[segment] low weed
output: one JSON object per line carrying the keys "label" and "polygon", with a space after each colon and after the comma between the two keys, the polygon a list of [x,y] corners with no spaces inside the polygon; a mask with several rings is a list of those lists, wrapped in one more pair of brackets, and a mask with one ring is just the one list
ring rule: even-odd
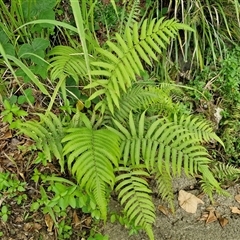
{"label": "low weed", "polygon": [[17,179],[15,174],[11,174],[10,172],[1,172],[0,175],[0,197],[2,202],[1,203],[0,217],[2,218],[2,221],[7,222],[8,218],[11,213],[11,207],[7,205],[7,200],[9,200],[13,201],[17,204],[20,205],[25,201],[27,200],[26,188],[26,182],[23,182]]}
{"label": "low weed", "polygon": [[[224,141],[225,149],[220,148],[218,151],[226,153],[220,155],[223,161],[229,163],[239,166],[240,148],[239,140],[240,126],[239,122],[240,118],[239,109],[240,111],[240,93],[239,89],[240,85],[240,66],[239,62],[240,54],[240,47],[234,47],[227,50],[225,59],[220,59],[217,66],[211,65],[211,61],[209,61],[210,64],[205,66],[205,67],[200,73],[196,75],[195,80],[189,83],[189,84],[203,93],[207,100],[203,99],[200,94],[191,95],[193,100],[198,105],[197,108],[203,110],[199,110],[210,119],[214,121],[218,129],[217,131],[222,140]],[[220,110],[219,122],[216,122],[216,115],[217,110]]]}
{"label": "low weed", "polygon": [[82,191],[78,185],[64,178],[59,177],[52,175],[50,176],[42,174],[35,168],[34,173],[32,179],[36,184],[41,183],[40,188],[40,194],[36,201],[31,204],[30,211],[34,212],[40,210],[44,215],[49,214],[54,224],[57,229],[58,235],[58,239],[69,239],[73,233],[72,224],[72,220],[68,218],[69,209],[80,209],[84,213],[91,214],[92,218],[96,220],[100,219],[100,212],[97,207],[97,205],[94,198]]}
{"label": "low weed", "polygon": [[5,122],[9,123],[10,127],[10,129],[12,128],[16,128],[19,124],[21,121],[20,119],[23,117],[27,116],[29,114],[25,111],[20,109],[20,107],[13,103],[12,105],[8,100],[5,99],[3,104],[4,108],[5,109],[1,112],[1,116],[3,116],[3,122]]}

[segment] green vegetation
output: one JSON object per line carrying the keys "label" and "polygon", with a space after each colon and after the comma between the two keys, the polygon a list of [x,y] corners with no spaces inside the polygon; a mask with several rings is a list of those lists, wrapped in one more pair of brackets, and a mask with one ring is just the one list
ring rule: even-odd
{"label": "green vegetation", "polygon": [[[189,1],[185,4],[166,5],[150,0],[141,2],[137,0],[127,1],[71,1],[67,4],[59,0],[14,1],[14,3],[5,3],[0,0],[2,22],[0,26],[0,95],[2,124],[8,124],[14,133],[32,142],[18,148],[24,154],[30,154],[25,172],[20,171],[15,158],[10,160],[15,163],[15,173],[10,173],[5,165],[0,173],[0,189],[4,198],[0,213],[2,220],[6,223],[12,210],[7,200],[11,199],[19,205],[28,200],[26,186],[34,186],[37,190],[37,196],[32,197],[27,211],[30,216],[37,211],[44,215],[48,231],[52,231],[51,223],[56,229],[57,239],[70,239],[75,235],[92,239],[109,239],[97,231],[94,224],[106,223],[110,219],[129,227],[131,235],[143,229],[150,239],[154,239],[152,227],[156,216],[152,196],[152,187],[149,179],[154,179],[158,187],[158,192],[174,212],[174,196],[172,180],[183,174],[200,178],[201,189],[213,200],[213,191],[226,194],[220,185],[226,181],[235,181],[239,176],[240,172],[238,168],[240,151],[238,137],[240,129],[238,112],[240,100],[239,85],[239,47],[235,44],[239,37],[239,3],[235,1]],[[76,233],[69,217],[70,209],[90,216],[94,221],[90,230],[86,229]],[[123,211],[118,213],[110,213],[108,204],[113,194],[116,194]]]}

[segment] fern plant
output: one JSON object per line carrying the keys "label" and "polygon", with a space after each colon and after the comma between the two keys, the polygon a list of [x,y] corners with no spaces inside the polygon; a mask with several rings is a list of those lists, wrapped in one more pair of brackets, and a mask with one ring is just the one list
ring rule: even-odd
{"label": "fern plant", "polygon": [[139,23],[141,16],[141,9],[140,2],[139,0],[135,0],[133,1],[129,1],[124,3],[124,11],[122,12],[120,28],[120,35],[124,30],[124,29],[128,28],[132,29],[134,24],[135,23]]}
{"label": "fern plant", "polygon": [[181,175],[183,169],[187,175],[201,174],[202,178],[201,182],[203,190],[211,196],[214,189],[221,193],[222,189],[213,174],[221,180],[230,176],[235,178],[239,175],[240,171],[234,167],[214,165],[214,169],[210,168],[211,161],[206,149],[200,145],[202,141],[208,141],[209,138],[219,140],[204,120],[199,121],[202,125],[197,132],[193,132],[189,122],[198,124],[198,118],[181,117],[179,122],[176,117],[172,121],[161,117],[155,120],[148,116],[146,110],[140,116],[134,115],[131,110],[128,119],[128,124],[123,125],[113,118],[114,125],[105,127],[103,126],[99,129],[93,129],[92,124],[85,114],[80,113],[79,123],[74,119],[65,126],[56,115],[49,113],[45,115],[40,114],[41,122],[29,121],[22,123],[21,131],[35,140],[37,146],[50,160],[54,157],[60,160],[60,164],[63,170],[66,163],[71,174],[75,176],[81,188],[88,194],[93,194],[103,219],[107,219],[107,205],[110,192],[114,190],[118,193],[119,200],[124,207],[124,212],[127,218],[137,226],[141,226],[146,232],[150,239],[154,239],[152,229],[155,218],[155,212],[151,197],[151,189],[148,183],[149,176],[154,176],[158,185],[159,194],[174,208],[173,199],[172,178]]}
{"label": "fern plant", "polygon": [[[158,56],[167,46],[171,39],[175,37],[180,29],[189,29],[186,25],[180,24],[173,20],[145,20],[140,27],[135,22],[132,33],[127,28],[124,37],[117,34],[114,42],[107,41],[108,49],[98,48],[98,56],[92,56],[99,61],[90,61],[92,82],[84,88],[93,90],[88,100],[92,100],[98,97],[98,102],[89,114],[77,113],[69,123],[65,125],[53,114],[40,115],[41,123],[30,121],[21,124],[21,131],[35,140],[38,148],[43,151],[50,161],[53,157],[59,160],[63,171],[66,164],[70,173],[74,176],[81,187],[88,194],[93,193],[103,219],[107,220],[107,207],[109,192],[115,190],[118,194],[120,202],[124,207],[124,212],[130,221],[144,229],[151,240],[154,239],[152,227],[155,217],[148,177],[153,175],[157,182],[160,195],[170,203],[173,209],[173,202],[172,179],[181,174],[183,169],[187,176],[197,174],[202,176],[201,182],[204,191],[211,196],[213,189],[223,192],[210,167],[211,159],[206,149],[202,144],[213,140],[222,143],[213,131],[208,123],[195,117],[178,116],[176,109],[177,105],[171,100],[170,91],[165,91],[157,86],[141,85],[135,84],[137,77],[144,69],[144,64],[152,65],[152,60],[158,61]],[[62,82],[67,75],[77,77],[83,70],[75,71],[81,60],[76,57],[71,58],[68,54],[61,60],[61,51],[56,51],[58,56],[51,59],[52,73],[56,78],[62,77]],[[170,114],[165,114],[158,109],[152,112],[151,108],[155,104]],[[221,177],[232,172],[239,174],[239,171],[221,171]],[[163,102],[164,98],[173,106],[172,110]],[[95,116],[98,112],[100,116],[95,123]],[[66,48],[71,53],[72,49]],[[63,69],[65,65],[69,67]]]}
{"label": "fern plant", "polygon": [[116,182],[117,184],[115,190],[120,192],[118,196],[120,200],[121,205],[125,205],[124,210],[126,214],[130,221],[134,221],[135,226],[142,226],[146,231],[150,239],[154,238],[151,225],[155,222],[155,211],[151,196],[151,191],[147,182],[143,177],[149,177],[149,174],[145,171],[140,168],[144,168],[144,166],[139,165],[135,167],[119,167],[118,169],[121,173],[116,178]]}
{"label": "fern plant", "polygon": [[[102,107],[102,111],[104,111],[106,107],[113,113],[116,106],[119,110],[120,108],[119,98],[120,99],[122,93],[127,91],[128,88],[131,88],[133,83],[136,82],[136,75],[140,76],[142,71],[144,71],[143,62],[151,66],[153,61],[151,60],[158,61],[158,55],[170,44],[170,40],[177,36],[179,30],[192,30],[188,26],[177,22],[173,19],[169,20],[165,20],[162,18],[156,21],[156,19],[150,20],[146,19],[140,27],[137,22],[133,25],[133,29],[127,28],[123,36],[117,33],[114,41],[106,41],[107,49],[100,48],[96,48],[97,56],[89,60],[92,67],[91,71],[92,81],[84,89],[96,89],[96,91],[90,96],[89,101],[99,97],[107,100],[105,101],[100,101],[96,108]],[[65,79],[66,74],[72,76],[76,79],[78,75],[82,77],[88,74],[81,74],[85,69],[85,65],[82,63],[83,59],[82,55],[69,47],[58,46],[53,49],[50,55],[53,58],[50,58],[51,66],[50,65],[51,74],[54,78]],[[95,59],[100,59],[100,61],[96,61]]]}
{"label": "fern plant", "polygon": [[215,177],[216,176],[219,180],[220,182],[231,181],[238,179],[239,179],[239,175],[240,171],[238,168],[236,168],[229,164],[225,164],[221,162],[213,162],[212,167],[212,171]]}
{"label": "fern plant", "polygon": [[36,147],[41,151],[42,151],[47,160],[50,162],[54,159],[58,160],[61,167],[61,171],[64,171],[64,160],[62,152],[63,152],[63,148],[61,143],[61,139],[63,138],[65,134],[63,129],[63,125],[61,119],[54,114],[49,112],[45,114],[35,114],[40,118],[40,122],[38,121],[27,121],[22,123],[19,127],[20,132],[28,136],[35,141]]}
{"label": "fern plant", "polygon": [[[84,88],[98,88],[95,93],[90,96],[89,100],[90,100],[103,95],[106,100],[106,103],[111,113],[114,113],[114,107],[120,108],[119,98],[120,98],[122,92],[126,92],[126,90],[132,86],[132,83],[136,81],[136,75],[141,75],[141,71],[144,71],[143,62],[151,66],[152,66],[152,60],[158,61],[157,54],[161,54],[163,49],[165,49],[170,42],[178,33],[179,29],[192,30],[188,26],[177,22],[173,19],[169,20],[165,20],[162,18],[157,21],[154,19],[150,21],[146,18],[140,28],[137,23],[134,24],[133,29],[127,28],[123,38],[117,32],[115,42],[114,44],[111,40],[106,42],[108,49],[97,48],[97,51],[101,57],[102,61],[92,61],[90,65],[101,68],[90,73],[94,76],[98,76],[98,78]],[[98,104],[102,105],[104,110],[104,103],[103,101]]]}
{"label": "fern plant", "polygon": [[[48,56],[50,57],[50,65],[49,69],[51,69],[51,80],[53,81],[64,78],[65,79],[69,76],[73,77],[74,81],[75,80],[76,84],[79,84],[79,78],[83,78],[86,73],[86,64],[85,64],[83,55],[81,54],[82,50],[80,49],[73,49],[72,47],[66,46],[56,46],[54,49],[49,52]],[[52,62],[53,64],[52,66],[51,64]]]}
{"label": "fern plant", "polygon": [[113,169],[113,166],[117,167],[119,162],[120,155],[119,146],[119,139],[117,135],[106,129],[94,130],[86,127],[84,128],[71,128],[67,130],[67,136],[62,141],[65,145],[63,151],[63,155],[67,157],[68,168],[72,174],[76,176],[76,179],[82,188],[89,192],[93,192],[95,199],[102,214],[102,218],[106,221],[107,215],[107,198],[106,194],[107,188],[107,184],[112,190],[115,182],[115,177]]}
{"label": "fern plant", "polygon": [[[210,162],[210,158],[205,148],[200,145],[199,140],[199,131],[195,133],[185,128],[185,126],[165,119],[166,118],[161,118],[153,122],[148,129],[145,129],[145,123],[146,119],[145,112],[143,112],[136,125],[132,113],[129,116],[129,123],[127,127],[125,127],[115,119],[114,122],[118,129],[110,127],[107,128],[118,134],[122,141],[121,144],[121,154],[123,157],[124,166],[132,165],[133,166],[138,166],[143,161],[148,171],[152,173],[157,171],[160,177],[164,176],[165,172],[170,176],[174,176],[181,175],[182,171],[182,166],[187,176],[188,175],[193,175],[200,172],[205,179],[210,182],[215,189],[221,192],[221,189],[218,183],[209,169],[208,165]],[[202,131],[202,138],[207,141],[211,135],[211,139],[219,139],[212,131],[208,132],[204,130],[208,123],[204,122],[203,126],[198,128],[201,133]],[[167,195],[164,191],[169,189],[165,188],[159,194]],[[193,118],[192,122],[197,121],[197,118]],[[211,191],[206,193],[210,195]]]}
{"label": "fern plant", "polygon": [[[115,109],[114,116],[115,119],[122,123],[127,121],[130,112],[134,109],[135,113],[144,111],[146,109],[153,114],[160,114],[164,115],[173,113],[178,111],[178,107],[176,103],[174,103],[172,98],[172,94],[180,90],[175,88],[177,87],[172,87],[167,84],[162,87],[158,87],[153,85],[147,84],[137,83],[130,87],[127,92],[122,93],[120,100],[119,98],[120,109]],[[112,124],[112,114],[107,107],[104,117],[106,124]]]}

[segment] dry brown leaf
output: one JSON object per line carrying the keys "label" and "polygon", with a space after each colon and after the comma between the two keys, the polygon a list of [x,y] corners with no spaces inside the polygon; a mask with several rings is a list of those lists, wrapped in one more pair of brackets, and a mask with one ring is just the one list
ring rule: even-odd
{"label": "dry brown leaf", "polygon": [[73,223],[75,227],[81,224],[81,222],[78,217],[76,211],[77,210],[74,210],[73,215]]}
{"label": "dry brown leaf", "polygon": [[24,144],[25,147],[28,147],[33,145],[33,141],[28,139],[27,139]]}
{"label": "dry brown leaf", "polygon": [[38,223],[35,223],[32,222],[24,224],[24,228],[23,228],[25,232],[29,232],[38,231],[43,227]]}
{"label": "dry brown leaf", "polygon": [[220,224],[222,228],[226,226],[228,224],[229,220],[228,219],[223,217],[219,217],[219,219],[218,219]]}
{"label": "dry brown leaf", "polygon": [[159,205],[158,208],[159,212],[160,210],[164,215],[168,216],[169,214],[169,210],[165,207],[161,205]]}
{"label": "dry brown leaf", "polygon": [[204,212],[198,220],[201,221],[206,221],[209,215],[209,213],[208,212]]}
{"label": "dry brown leaf", "polygon": [[19,172],[19,174],[24,181],[25,181],[25,177],[23,173]]}
{"label": "dry brown leaf", "polygon": [[33,226],[34,230],[35,230],[39,231],[42,227],[42,225],[38,223],[34,223]]}
{"label": "dry brown leaf", "polygon": [[204,198],[205,194],[203,191],[202,193],[198,194],[197,197],[202,200]]}
{"label": "dry brown leaf", "polygon": [[221,216],[219,212],[217,211],[215,211],[215,214],[218,219],[222,217]]}
{"label": "dry brown leaf", "polygon": [[240,203],[240,194],[239,194],[235,196],[235,200],[239,203]]}
{"label": "dry brown leaf", "polygon": [[91,217],[87,217],[85,220],[85,223],[87,227],[89,227],[92,221],[92,218]]}
{"label": "dry brown leaf", "polygon": [[10,130],[8,131],[3,134],[4,135],[0,137],[0,140],[8,139],[12,138],[12,134]]}
{"label": "dry brown leaf", "polygon": [[29,232],[29,231],[32,227],[32,223],[26,223],[26,225],[25,223],[23,228],[25,232]]}
{"label": "dry brown leaf", "polygon": [[204,202],[200,199],[198,198],[194,195],[183,190],[181,190],[180,189],[178,198],[179,204],[186,212],[191,213],[195,213],[197,209],[197,207],[199,203],[204,204]]}
{"label": "dry brown leaf", "polygon": [[24,220],[22,216],[17,216],[15,220],[15,222],[19,223],[24,221]]}
{"label": "dry brown leaf", "polygon": [[217,221],[217,218],[213,210],[212,209],[209,213],[208,217],[206,221],[206,225],[208,223],[211,223]]}
{"label": "dry brown leaf", "polygon": [[208,206],[205,210],[209,212],[212,211],[216,210],[215,209],[214,207],[210,205],[211,206]]}
{"label": "dry brown leaf", "polygon": [[233,213],[240,214],[240,209],[237,207],[230,207],[230,208],[232,212]]}
{"label": "dry brown leaf", "polygon": [[103,4],[109,4],[110,2],[110,0],[102,0]]}
{"label": "dry brown leaf", "polygon": [[47,227],[48,227],[47,231],[50,232],[52,232],[53,225],[53,221],[50,215],[48,214],[46,215],[45,216],[45,222]]}

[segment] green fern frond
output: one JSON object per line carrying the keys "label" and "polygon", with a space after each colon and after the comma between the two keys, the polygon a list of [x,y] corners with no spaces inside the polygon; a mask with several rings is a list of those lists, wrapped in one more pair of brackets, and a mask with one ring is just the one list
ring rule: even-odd
{"label": "green fern frond", "polygon": [[107,126],[108,129],[115,133],[120,137],[121,141],[120,149],[121,155],[123,158],[124,166],[126,166],[130,164],[134,166],[140,164],[141,142],[143,136],[139,136],[143,133],[144,129],[144,117],[141,117],[140,121],[139,122],[139,135],[137,132],[133,117],[132,112],[130,112],[129,117],[129,128],[127,128],[121,124],[121,123],[114,119],[113,120],[114,124],[116,125],[119,130],[115,130],[117,129]]}
{"label": "green fern frond", "polygon": [[50,65],[50,75],[52,80],[61,79],[65,79],[70,76],[75,80],[77,84],[79,83],[79,79],[83,79],[86,75],[87,72],[83,52],[76,49],[74,49],[68,46],[55,46],[49,53],[50,61],[49,59]]}
{"label": "green fern frond", "polygon": [[213,200],[213,193],[215,189],[213,185],[208,181],[204,178],[203,179],[199,181],[201,185],[201,189],[202,189],[204,193],[208,195],[211,201]]}
{"label": "green fern frond", "polygon": [[163,83],[158,86],[151,86],[146,89],[146,90],[151,92],[153,94],[158,96],[158,98],[152,104],[148,106],[148,112],[155,115],[156,114],[164,116],[166,116],[170,115],[179,111],[179,107],[178,102],[179,102],[178,98],[182,97],[183,93],[179,87],[175,85],[176,86],[167,83]]}
{"label": "green fern frond", "polygon": [[172,176],[168,174],[164,168],[163,166],[162,173],[161,173],[158,171],[155,172],[155,177],[157,184],[158,189],[158,193],[159,193],[163,200],[167,200],[165,201],[170,204],[170,207],[173,212],[174,210],[174,195],[172,181]]}
{"label": "green fern frond", "polygon": [[229,196],[230,194],[221,188],[219,182],[216,181],[217,176],[215,176],[214,171],[213,172],[211,167],[211,172],[208,166],[200,166],[199,171],[201,172],[202,178],[200,181],[201,187],[204,193],[205,193],[209,196],[211,201],[213,201],[213,193],[215,189],[219,194],[223,194],[224,195]]}
{"label": "green fern frond", "polygon": [[212,126],[206,120],[202,120],[197,117],[189,116],[185,116],[183,115],[179,118],[175,113],[174,118],[174,122],[177,124],[181,125],[181,127],[189,131],[189,133],[194,134],[195,138],[200,140],[199,141],[202,143],[205,142],[209,142],[213,140],[217,141],[218,142],[223,146],[224,146],[224,143],[222,141],[216,134],[213,130]]}
{"label": "green fern frond", "polygon": [[94,70],[90,73],[94,76],[98,76],[105,81],[102,85],[102,81],[94,82],[88,85],[84,88],[100,87],[90,99],[90,100],[105,93],[108,99],[107,104],[111,112],[114,113],[114,107],[120,108],[119,100],[120,96],[120,91],[126,92],[126,89],[132,87],[132,82],[136,81],[136,75],[140,75],[140,72],[144,70],[143,62],[151,66],[152,59],[158,62],[158,58],[156,54],[161,54],[163,49],[170,43],[170,39],[174,38],[178,34],[178,30],[183,29],[189,30],[190,28],[173,20],[165,20],[162,18],[156,22],[156,18],[150,21],[146,19],[140,28],[140,36],[139,33],[139,28],[136,22],[133,27],[133,33],[128,27],[126,30],[125,36],[123,37],[116,33],[116,44],[107,40],[108,50],[105,50],[101,48],[97,49],[103,60],[102,61],[92,62],[92,66],[99,67],[99,70]]}
{"label": "green fern frond", "polygon": [[232,181],[238,179],[240,176],[240,169],[237,168],[229,164],[225,164],[221,162],[213,162],[211,169],[211,170],[216,178],[220,181],[226,181],[224,180]]}
{"label": "green fern frond", "polygon": [[124,207],[124,211],[129,221],[134,222],[135,226],[141,226],[147,233],[150,239],[153,239],[152,225],[155,220],[155,211],[151,196],[150,197],[151,191],[147,182],[144,178],[149,177],[148,173],[141,169],[140,170],[141,165],[139,165],[138,168],[126,167],[121,167],[116,171],[122,172],[116,178],[117,185],[115,190],[119,191],[118,198],[122,200],[120,202]]}
{"label": "green fern frond", "polygon": [[160,173],[162,173],[163,162],[168,174],[172,171],[173,175],[180,175],[183,167],[187,175],[193,175],[198,172],[198,166],[204,164],[208,164],[210,160],[206,149],[198,144],[199,140],[179,125],[161,118],[153,122],[147,130],[145,128],[145,123],[147,119],[144,112],[141,116],[137,125],[134,120],[131,111],[130,113],[128,126],[124,127],[121,123],[114,119],[113,120],[119,131],[118,131],[110,127],[107,127],[121,137],[121,153],[125,166],[129,164],[138,165],[142,158],[149,170],[154,169],[156,162]]}
{"label": "green fern frond", "polygon": [[107,185],[113,188],[115,181],[113,166],[117,167],[120,158],[119,145],[119,137],[107,129],[95,130],[83,127],[81,128],[72,128],[67,130],[67,135],[63,138],[62,143],[65,145],[63,150],[64,156],[67,156],[67,161],[68,167],[71,172],[76,178],[81,187],[85,189],[88,192],[93,192],[94,196],[102,215],[103,219],[106,220],[107,208],[106,189]]}
{"label": "green fern frond", "polygon": [[[146,109],[150,106],[157,102],[166,101],[166,95],[163,91],[159,92],[157,92],[154,87],[150,87],[139,84],[134,84],[127,92],[122,94],[120,99],[119,100],[120,108],[115,110],[114,117],[117,120],[122,123],[126,122],[129,116],[130,111],[132,111],[136,112],[140,110]],[[105,118],[105,120],[111,121],[112,115],[110,111],[106,111]]]}
{"label": "green fern frond", "polygon": [[36,147],[43,152],[48,161],[52,161],[53,157],[54,157],[59,160],[59,163],[61,167],[61,171],[64,171],[64,162],[63,151],[62,147],[61,140],[64,136],[64,132],[61,120],[54,114],[50,112],[49,111],[46,115],[42,114],[37,114],[40,118],[40,122],[34,121],[29,121],[21,123],[20,130],[19,128],[21,134],[22,133],[28,136],[33,140],[36,142]]}
{"label": "green fern frond", "polygon": [[113,120],[118,130],[108,127],[112,131],[118,134],[121,140],[121,154],[123,157],[123,161],[125,166],[130,164],[134,166],[144,163],[150,172],[157,171],[160,175],[164,174],[164,176],[169,175],[169,179],[172,176],[180,176],[183,168],[187,176],[191,175],[193,176],[200,173],[213,188],[221,193],[222,189],[210,170],[209,165],[211,161],[207,149],[200,145],[198,137],[191,133],[182,126],[163,118],[158,119],[152,123],[148,129],[145,129],[145,123],[147,119],[144,112],[139,119],[137,125],[130,111],[128,126],[123,126],[120,122]]}
{"label": "green fern frond", "polygon": [[203,189],[204,192],[209,195],[212,200],[212,196],[213,190],[215,190],[219,193],[222,194],[226,194],[226,192],[221,188],[219,183],[216,179],[209,167],[208,165],[200,165],[198,169],[199,169],[199,171],[202,176],[202,180],[201,182],[204,187],[205,185],[205,189]]}
{"label": "green fern frond", "polygon": [[[131,111],[135,113],[141,112],[147,108],[148,115],[154,115],[159,114],[164,115],[168,115],[172,114],[177,111],[178,107],[177,104],[172,101],[172,90],[174,93],[178,90],[167,85],[161,86],[151,86],[139,83],[141,84],[134,84],[127,92],[122,94],[119,100],[120,108],[115,110],[114,115],[114,119],[120,122],[124,125],[128,124],[127,122]],[[104,123],[108,125],[112,125],[112,116],[111,112],[107,109],[104,116]]]}
{"label": "green fern frond", "polygon": [[131,89],[130,89],[125,93],[123,93],[121,97],[119,102],[120,104],[120,109],[116,109],[115,114],[115,119],[116,119],[120,122],[124,122],[129,116],[130,111],[136,111],[144,108],[145,110],[158,96],[152,92],[148,91],[143,86],[135,84]]}
{"label": "green fern frond", "polygon": [[155,166],[155,162],[157,158],[157,165],[160,173],[162,173],[163,161],[165,168],[169,175],[172,170],[173,175],[179,174],[180,176],[182,167],[184,168],[186,175],[197,173],[199,164],[209,164],[208,154],[205,148],[195,144],[197,144],[197,140],[193,138],[190,138],[191,135],[183,129],[173,123],[169,122],[165,122],[165,119],[159,119],[152,124],[147,132],[145,136],[145,145],[143,149],[143,156],[145,160],[147,166],[153,169]]}
{"label": "green fern frond", "polygon": [[133,25],[136,23],[140,22],[141,13],[141,9],[140,2],[139,0],[133,0],[135,1],[130,1],[127,3],[126,4],[124,13],[123,11],[124,16],[122,16],[124,19],[122,24],[124,29],[128,28],[133,29]]}

